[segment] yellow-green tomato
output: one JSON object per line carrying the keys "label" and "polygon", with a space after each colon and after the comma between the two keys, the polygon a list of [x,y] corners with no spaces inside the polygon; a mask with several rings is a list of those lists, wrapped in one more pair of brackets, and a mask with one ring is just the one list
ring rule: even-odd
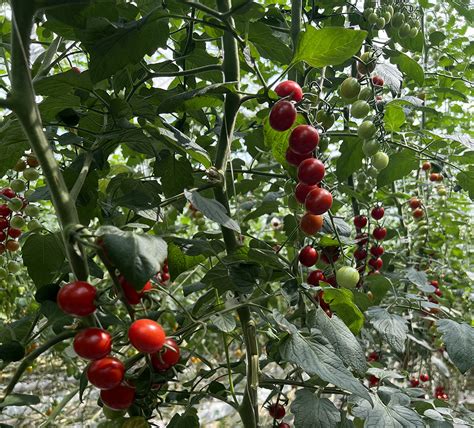
{"label": "yellow-green tomato", "polygon": [[372,165],[379,171],[387,167],[389,162],[389,156],[385,153],[381,151],[379,151],[373,156],[372,161]]}
{"label": "yellow-green tomato", "polygon": [[379,150],[379,144],[377,141],[373,140],[365,140],[362,145],[362,150],[364,154],[366,157],[370,157],[376,154]]}
{"label": "yellow-green tomato", "polygon": [[358,272],[355,268],[348,266],[343,266],[337,270],[336,275],[336,280],[338,285],[344,288],[355,288],[358,282],[359,282],[360,276]]}
{"label": "yellow-green tomato", "polygon": [[351,108],[351,113],[354,118],[358,118],[360,119],[366,117],[370,110],[370,106],[369,105],[366,101],[362,100],[357,100],[359,101],[355,101]]}
{"label": "yellow-green tomato", "polygon": [[376,132],[376,128],[372,121],[363,121],[359,126],[357,132],[359,137],[365,140],[371,139],[375,134]]}

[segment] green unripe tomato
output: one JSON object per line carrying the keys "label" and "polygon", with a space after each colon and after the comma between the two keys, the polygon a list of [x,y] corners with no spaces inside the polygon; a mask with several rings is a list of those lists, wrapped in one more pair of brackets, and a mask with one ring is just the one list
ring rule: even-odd
{"label": "green unripe tomato", "polygon": [[335,121],[335,117],[333,113],[327,112],[324,110],[318,110],[316,116],[317,121],[322,125],[325,130],[326,130],[330,129],[333,125]]}
{"label": "green unripe tomato", "polygon": [[33,219],[28,222],[27,227],[29,231],[34,231],[42,228],[43,227],[39,221],[35,219]]}
{"label": "green unripe tomato", "polygon": [[10,221],[10,222],[11,227],[18,229],[20,229],[24,227],[26,222],[25,221],[23,217],[19,216],[13,216]]}
{"label": "green unripe tomato", "polygon": [[401,39],[406,38],[410,35],[411,27],[406,23],[405,23],[401,25],[398,31],[398,34]]}
{"label": "green unripe tomato", "polygon": [[25,215],[32,217],[36,217],[40,214],[40,210],[38,206],[34,205],[27,205],[24,210]]}
{"label": "green unripe tomato", "polygon": [[15,285],[17,281],[15,275],[11,273],[10,272],[7,276],[6,280],[7,284],[11,285]]}
{"label": "green unripe tomato", "polygon": [[375,54],[371,51],[367,51],[362,54],[360,58],[362,62],[358,62],[357,66],[358,70],[361,74],[366,74],[371,72],[375,69],[376,63],[376,59]]}
{"label": "green unripe tomato", "polygon": [[384,17],[386,23],[389,23],[391,19],[392,15],[389,11],[385,11],[382,16],[383,16],[383,19]]}
{"label": "green unripe tomato", "polygon": [[370,110],[370,106],[369,105],[366,101],[362,100],[359,100],[355,101],[351,108],[351,115],[355,118],[360,118],[358,119],[364,118],[368,114]]}
{"label": "green unripe tomato", "polygon": [[2,267],[0,267],[0,279],[6,279],[8,275],[8,273],[6,269]]}
{"label": "green unripe tomato", "polygon": [[437,189],[438,194],[441,196],[446,196],[447,192],[446,187],[444,186],[439,186]]}
{"label": "green unripe tomato", "polygon": [[373,98],[373,93],[371,88],[366,86],[362,88],[358,96],[359,100],[368,100]]}
{"label": "green unripe tomato", "polygon": [[336,280],[338,285],[344,288],[348,288],[350,289],[355,288],[360,279],[359,273],[356,269],[349,266],[343,266],[337,270],[336,275]]}
{"label": "green unripe tomato", "polygon": [[379,150],[379,143],[375,140],[367,140],[363,142],[362,146],[362,150],[363,152],[366,157],[370,157],[376,154]]}
{"label": "green unripe tomato", "polygon": [[363,121],[359,126],[357,132],[359,137],[363,139],[370,139],[374,136],[376,132],[376,128],[374,124],[370,121]]}
{"label": "green unripe tomato", "polygon": [[360,85],[357,79],[353,77],[348,77],[343,81],[341,85],[340,90],[341,97],[347,100],[350,100],[357,97],[360,91]]}
{"label": "green unripe tomato", "polygon": [[365,173],[363,172],[361,172],[357,174],[356,178],[358,183],[363,183],[365,184],[367,180],[367,177]]}
{"label": "green unripe tomato", "polygon": [[385,8],[386,11],[391,14],[392,17],[394,13],[394,9],[392,5],[387,5]]}
{"label": "green unripe tomato", "polygon": [[24,194],[25,198],[27,198],[27,199],[31,197],[33,195],[34,191],[34,189],[30,189],[26,190]]}
{"label": "green unripe tomato", "polygon": [[368,21],[371,25],[376,24],[376,23],[378,19],[378,18],[377,14],[373,12],[373,13],[369,14],[367,19]]}
{"label": "green unripe tomato", "polygon": [[395,12],[392,17],[391,23],[394,28],[398,28],[403,24],[405,19],[403,14],[400,12]]}
{"label": "green unripe tomato", "polygon": [[374,9],[370,7],[368,8],[367,8],[363,11],[363,15],[366,19],[367,18],[373,13],[374,13]]}
{"label": "green unripe tomato", "polygon": [[368,176],[373,178],[377,178],[379,172],[376,168],[372,167],[369,167],[367,170],[367,172]]}
{"label": "green unripe tomato", "polygon": [[39,173],[36,169],[32,168],[28,168],[23,171],[23,178],[28,181],[34,181],[38,179],[40,175]]}
{"label": "green unripe tomato", "polygon": [[17,198],[12,198],[7,204],[8,208],[13,211],[20,211],[23,206],[23,202],[21,199]]}
{"label": "green unripe tomato", "polygon": [[438,26],[440,26],[440,27],[444,25],[444,20],[442,18],[438,18],[437,21]]}
{"label": "green unripe tomato", "polygon": [[414,27],[413,26],[410,30],[409,34],[409,38],[415,38],[418,34],[418,28]]}
{"label": "green unripe tomato", "polygon": [[380,17],[376,20],[375,24],[378,29],[383,29],[385,27],[386,23],[386,21],[384,17]]}
{"label": "green unripe tomato", "polygon": [[366,191],[368,186],[367,185],[365,182],[358,182],[356,188],[357,191],[362,193]]}
{"label": "green unripe tomato", "polygon": [[373,156],[372,160],[372,164],[378,171],[382,170],[388,166],[389,160],[389,156],[385,153],[381,151],[379,151]]}
{"label": "green unripe tomato", "polygon": [[13,274],[17,273],[21,268],[21,264],[15,261],[12,260],[8,262],[7,267],[8,271]]}
{"label": "green unripe tomato", "polygon": [[426,21],[428,22],[432,22],[434,18],[433,15],[426,15]]}
{"label": "green unripe tomato", "polygon": [[23,180],[19,179],[15,179],[10,182],[10,186],[12,189],[13,190],[18,193],[19,192],[23,192],[26,188],[26,184]]}
{"label": "green unripe tomato", "polygon": [[110,420],[121,418],[126,414],[126,410],[115,410],[111,409],[106,406],[105,405],[102,409],[105,417]]}

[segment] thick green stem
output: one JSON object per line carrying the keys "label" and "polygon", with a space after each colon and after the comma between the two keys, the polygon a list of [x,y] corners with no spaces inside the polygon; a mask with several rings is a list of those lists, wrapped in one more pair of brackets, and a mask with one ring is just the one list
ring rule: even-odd
{"label": "thick green stem", "polygon": [[29,141],[31,147],[40,164],[50,192],[52,201],[63,233],[67,255],[73,272],[77,279],[86,280],[88,276],[88,266],[81,247],[70,242],[68,230],[79,223],[77,211],[69,193],[49,143],[43,131],[40,113],[36,102],[29,65],[29,42],[35,9],[33,0],[12,0],[13,21],[11,66],[12,74],[12,89],[8,99],[12,109],[17,116]]}
{"label": "thick green stem", "polygon": [[[244,428],[254,428],[258,426],[258,403],[257,399],[258,377],[258,346],[256,336],[255,325],[252,319],[249,307],[245,306],[237,310],[241,324],[247,353],[247,381],[242,402],[239,408],[240,414]],[[241,100],[238,94],[231,93],[226,95],[222,127],[217,147],[215,162],[215,167],[222,176],[222,185],[214,190],[216,200],[220,202],[230,214],[228,198],[226,193],[225,174],[230,154],[234,128]],[[223,38],[224,61],[223,67],[226,82],[240,82],[240,66],[237,42],[230,31],[225,31]],[[232,253],[239,247],[234,231],[223,227],[222,230],[227,252]],[[217,6],[220,13],[227,14],[231,8],[231,0],[217,0]],[[233,28],[233,20],[230,16],[227,23]]]}
{"label": "thick green stem", "polygon": [[[301,32],[302,12],[302,0],[293,0],[291,3],[291,35],[293,46],[293,50],[295,53],[297,45],[298,39]],[[297,82],[301,85],[303,84],[303,76],[299,73],[297,69],[292,69],[289,73],[289,78]]]}

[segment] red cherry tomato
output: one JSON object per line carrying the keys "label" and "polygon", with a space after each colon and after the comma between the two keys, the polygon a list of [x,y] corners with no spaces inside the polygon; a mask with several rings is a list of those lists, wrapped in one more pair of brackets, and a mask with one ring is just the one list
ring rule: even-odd
{"label": "red cherry tomato", "polygon": [[8,217],[11,213],[11,211],[8,207],[7,205],[3,204],[4,205],[0,205],[0,216],[4,217]]}
{"label": "red cherry tomato", "polygon": [[371,214],[372,218],[376,219],[374,220],[379,220],[383,218],[384,216],[384,208],[381,206],[377,206],[372,209]]}
{"label": "red cherry tomato", "polygon": [[307,267],[311,267],[312,266],[317,262],[318,258],[318,253],[312,246],[308,245],[301,249],[299,253],[299,259],[300,263]]}
{"label": "red cherry tomato", "polygon": [[285,154],[285,158],[288,163],[294,166],[297,166],[306,159],[308,159],[312,157],[312,153],[308,153],[301,155],[294,152],[290,149],[287,149],[286,153]]}
{"label": "red cherry tomato", "polygon": [[379,270],[383,265],[383,260],[380,258],[371,258],[368,263],[374,270]]}
{"label": "red cherry tomato", "polygon": [[171,338],[167,338],[165,342],[167,346],[163,348],[160,352],[151,355],[151,362],[153,367],[156,371],[161,372],[165,371],[176,365],[180,359],[180,350],[178,345],[175,340]]}
{"label": "red cherry tomato", "polygon": [[412,213],[413,217],[416,219],[418,219],[424,216],[424,212],[423,209],[419,208],[416,208]]}
{"label": "red cherry tomato", "polygon": [[324,274],[323,271],[319,270],[315,270],[311,272],[310,273],[307,278],[307,283],[313,286],[319,286],[319,282],[322,281],[326,282],[326,279]]}
{"label": "red cherry tomato", "polygon": [[303,204],[305,201],[307,194],[311,191],[315,189],[319,185],[308,185],[304,183],[300,182],[301,183],[298,183],[295,189],[295,197],[299,203]]}
{"label": "red cherry tomato", "polygon": [[115,387],[110,389],[105,390],[101,390],[100,397],[103,403],[108,407],[115,410],[120,410],[127,409],[133,403],[135,396],[135,388],[124,382]]}
{"label": "red cherry tomato", "polygon": [[13,252],[17,251],[19,249],[20,245],[18,241],[13,240],[9,240],[7,241],[5,246],[8,251]]}
{"label": "red cherry tomato", "polygon": [[410,385],[413,387],[418,387],[420,382],[419,381],[419,380],[415,378],[411,378],[413,379],[410,379]]}
{"label": "red cherry tomato", "polygon": [[365,260],[367,256],[367,251],[363,248],[357,248],[354,253],[354,258],[357,260]]}
{"label": "red cherry tomato", "polygon": [[413,197],[408,201],[408,202],[411,209],[414,210],[417,208],[421,207],[421,200],[419,198]]}
{"label": "red cherry tomato", "polygon": [[291,80],[286,81],[282,82],[275,87],[275,91],[277,95],[283,98],[291,95],[291,99],[297,102],[301,101],[303,98],[303,93],[302,89],[298,83]]}
{"label": "red cherry tomato", "polygon": [[438,288],[436,288],[434,292],[434,294],[438,296],[439,297],[443,296],[442,295],[442,291]]}
{"label": "red cherry tomato", "polygon": [[316,233],[320,231],[323,225],[323,217],[320,215],[316,215],[309,213],[305,213],[303,217],[301,218],[300,223],[300,229],[307,235],[312,236],[316,234]]}
{"label": "red cherry tomato", "polygon": [[387,233],[387,231],[385,227],[376,227],[373,231],[373,237],[377,240],[382,240],[386,237]]}
{"label": "red cherry tomato", "polygon": [[320,215],[328,211],[331,207],[333,202],[333,198],[330,192],[325,189],[321,188],[317,188],[309,192],[305,201],[305,206],[307,210],[311,213],[316,215]]}
{"label": "red cherry tomato", "polygon": [[365,227],[366,226],[368,221],[367,217],[366,217],[362,215],[357,215],[359,216],[355,216],[353,221],[355,226],[360,229]]}
{"label": "red cherry tomato", "polygon": [[312,152],[317,146],[319,142],[319,134],[317,130],[313,127],[309,125],[299,125],[293,129],[290,135],[289,141],[289,145],[290,149],[296,153],[300,154],[304,154]]}
{"label": "red cherry tomato", "polygon": [[308,159],[304,160],[299,164],[297,173],[299,181],[308,185],[314,185],[321,182],[324,177],[325,173],[325,169],[324,165],[320,160],[313,158]]}
{"label": "red cherry tomato", "polygon": [[372,246],[370,249],[370,253],[375,257],[380,257],[384,252],[384,248],[381,246]]}
{"label": "red cherry tomato", "polygon": [[161,325],[154,321],[149,319],[139,319],[132,323],[128,331],[128,336],[131,343],[138,351],[151,354],[158,352],[164,345],[166,338],[165,333]]}
{"label": "red cherry tomato", "polygon": [[91,360],[98,360],[108,355],[111,350],[112,339],[110,333],[105,330],[95,327],[91,327],[78,332],[75,337],[73,343],[73,347],[77,355],[83,358]]}
{"label": "red cherry tomato", "polygon": [[382,77],[378,76],[373,76],[372,79],[372,83],[376,86],[380,86],[380,87],[384,85],[384,79]]}
{"label": "red cherry tomato", "polygon": [[286,412],[284,406],[279,403],[272,403],[268,408],[270,416],[274,418],[275,419],[281,419],[285,416]]}
{"label": "red cherry tomato", "polygon": [[420,380],[423,382],[425,382],[429,381],[429,375],[425,373],[422,373],[420,376]]}
{"label": "red cherry tomato", "polygon": [[379,378],[374,375],[371,375],[369,378],[369,383],[371,387],[377,386],[379,382]]}
{"label": "red cherry tomato", "polygon": [[125,366],[121,361],[113,357],[107,357],[93,361],[89,366],[87,370],[87,376],[90,383],[100,389],[110,389],[119,385],[123,379],[125,371]]}
{"label": "red cherry tomato", "polygon": [[87,316],[91,314],[96,310],[95,299],[97,291],[95,287],[88,283],[83,281],[76,281],[62,287],[58,293],[57,298],[57,304],[65,313],[78,316]]}
{"label": "red cherry tomato", "polygon": [[18,238],[22,233],[20,229],[13,228],[9,228],[8,231],[8,236],[12,237],[13,238]]}
{"label": "red cherry tomato", "polygon": [[0,232],[0,241],[5,241],[6,237],[6,236],[5,232],[1,231]]}
{"label": "red cherry tomato", "polygon": [[376,351],[372,351],[368,356],[367,361],[371,362],[380,360],[379,359],[379,355]]}
{"label": "red cherry tomato", "polygon": [[12,197],[13,199],[16,195],[16,193],[10,188],[5,188],[3,189],[2,189],[0,193],[1,193],[5,196],[11,199]]}
{"label": "red cherry tomato", "polygon": [[119,275],[118,280],[122,288],[126,300],[130,305],[134,305],[139,304],[146,291],[151,290],[152,286],[150,282],[147,282],[144,287],[141,291],[136,291],[132,285],[127,281],[123,275]]}
{"label": "red cherry tomato", "polygon": [[9,220],[3,217],[0,217],[0,230],[3,230],[9,227]]}
{"label": "red cherry tomato", "polygon": [[297,113],[296,109],[293,103],[289,101],[283,100],[276,103],[271,110],[269,118],[269,122],[271,127],[275,130],[280,131],[285,131],[291,128],[294,123],[296,119]]}
{"label": "red cherry tomato", "polygon": [[436,288],[440,287],[439,286],[439,282],[437,280],[433,280],[429,283]]}
{"label": "red cherry tomato", "polygon": [[367,244],[368,240],[368,236],[367,233],[362,233],[357,235],[356,236],[356,240],[358,244],[362,246]]}
{"label": "red cherry tomato", "polygon": [[291,428],[289,424],[284,422],[281,422],[278,426],[277,428]]}
{"label": "red cherry tomato", "polygon": [[431,169],[431,163],[429,162],[424,162],[422,165],[422,170],[427,171]]}

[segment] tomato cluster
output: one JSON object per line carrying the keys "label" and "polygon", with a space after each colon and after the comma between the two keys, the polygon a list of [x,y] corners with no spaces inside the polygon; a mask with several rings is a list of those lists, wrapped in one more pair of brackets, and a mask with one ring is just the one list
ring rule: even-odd
{"label": "tomato cluster", "polygon": [[421,219],[424,215],[423,205],[421,200],[420,199],[416,197],[412,197],[408,202],[408,204],[412,211],[412,215],[414,219]]}

